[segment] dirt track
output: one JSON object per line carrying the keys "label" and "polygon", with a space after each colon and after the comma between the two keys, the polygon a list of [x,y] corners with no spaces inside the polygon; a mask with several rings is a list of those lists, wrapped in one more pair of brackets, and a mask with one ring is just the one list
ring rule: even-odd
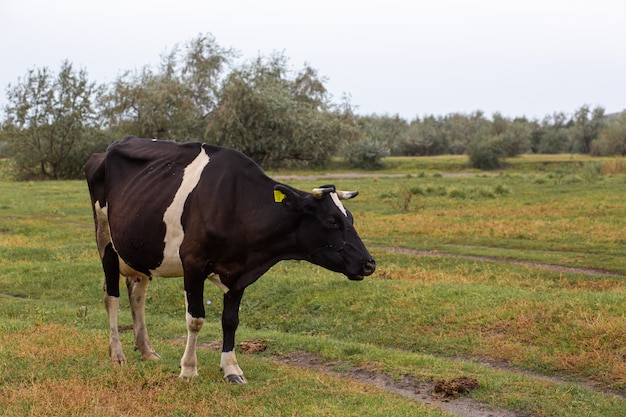
{"label": "dirt track", "polygon": [[354,367],[344,372],[338,372],[333,370],[340,362],[325,360],[319,356],[304,352],[296,352],[286,355],[272,357],[276,362],[292,366],[316,370],[327,374],[360,382],[366,384],[375,386],[379,388],[425,404],[440,408],[451,414],[461,417],[525,417],[526,414],[508,410],[492,408],[485,404],[468,397],[462,395],[479,386],[479,381],[468,378],[461,378],[457,380],[422,381],[408,374],[397,380],[384,373],[372,371],[364,367]]}
{"label": "dirt track", "polygon": [[559,265],[535,263],[506,258],[500,258],[472,255],[461,255],[437,252],[425,250],[418,250],[395,247],[376,247],[379,249],[391,252],[420,256],[435,257],[441,257],[458,258],[482,261],[491,262],[508,263],[518,265],[561,272],[569,272],[599,276],[622,276],[622,274],[614,272],[599,269],[587,268],[568,267]]}

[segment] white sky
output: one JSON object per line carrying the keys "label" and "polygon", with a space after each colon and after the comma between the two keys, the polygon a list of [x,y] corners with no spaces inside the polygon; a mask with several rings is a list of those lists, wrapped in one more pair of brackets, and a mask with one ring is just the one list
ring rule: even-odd
{"label": "white sky", "polygon": [[65,59],[87,70],[90,81],[111,82],[124,71],[158,63],[162,53],[203,33],[211,32],[220,46],[237,50],[247,59],[282,51],[294,69],[301,69],[307,63],[328,79],[326,85],[337,104],[345,92],[359,114],[397,114],[408,120],[428,114],[443,115],[455,112],[484,111],[488,116],[497,111],[508,117],[523,116],[540,119],[558,110],[570,114],[583,105],[603,106],[608,113],[626,110],[626,0],[430,0],[387,0],[383,1],[325,0],[308,1],[286,0],[149,0],[2,0],[0,7],[0,109],[7,104],[5,90],[9,83],[15,84],[29,69],[47,67],[56,73]]}

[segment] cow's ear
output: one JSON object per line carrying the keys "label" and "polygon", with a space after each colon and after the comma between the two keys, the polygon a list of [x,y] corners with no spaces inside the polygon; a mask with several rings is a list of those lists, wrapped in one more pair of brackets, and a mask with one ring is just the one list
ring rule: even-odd
{"label": "cow's ear", "polygon": [[302,197],[296,193],[293,189],[282,184],[278,184],[274,186],[274,199],[275,203],[281,203],[285,207],[293,210],[298,209],[301,205],[301,201]]}
{"label": "cow's ear", "polygon": [[299,206],[298,201],[301,198],[293,190],[285,185],[281,184],[276,184],[274,187],[274,202],[283,204],[286,208],[295,208]]}

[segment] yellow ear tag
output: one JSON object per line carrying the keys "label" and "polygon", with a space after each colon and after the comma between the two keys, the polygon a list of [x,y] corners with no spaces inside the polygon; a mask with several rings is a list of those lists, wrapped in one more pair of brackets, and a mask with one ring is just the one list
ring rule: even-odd
{"label": "yellow ear tag", "polygon": [[280,203],[286,198],[286,195],[280,191],[278,190],[274,190],[274,198],[275,202]]}

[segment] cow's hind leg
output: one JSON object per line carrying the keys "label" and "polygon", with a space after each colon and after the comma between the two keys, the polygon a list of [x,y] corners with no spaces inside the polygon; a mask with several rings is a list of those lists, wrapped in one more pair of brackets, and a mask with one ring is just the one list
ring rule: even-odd
{"label": "cow's hind leg", "polygon": [[119,286],[119,263],[117,254],[110,243],[103,249],[102,263],[105,274],[104,289],[104,303],[109,319],[110,335],[109,352],[111,360],[120,364],[126,362],[126,360],[119,335],[118,326],[119,300],[120,295]]}
{"label": "cow's hind leg", "polygon": [[118,326],[119,297],[111,296],[107,294],[105,289],[104,301],[105,307],[107,311],[109,319],[110,333],[109,353],[112,361],[120,364],[126,362],[126,361],[119,335]]}
{"label": "cow's hind leg", "polygon": [[220,365],[224,374],[224,378],[229,381],[238,384],[248,383],[237,361],[235,351],[235,335],[239,322],[239,307],[243,294],[243,290],[240,291],[230,291],[224,295],[224,304],[222,318],[223,340],[223,346]]}
{"label": "cow's hind leg", "polygon": [[146,360],[157,360],[161,358],[154,350],[149,341],[145,319],[145,303],[148,285],[150,280],[148,277],[136,275],[134,276],[126,277],[126,283],[128,291],[129,301],[132,314],[134,334],[135,336],[135,350],[141,351],[141,359]]}

